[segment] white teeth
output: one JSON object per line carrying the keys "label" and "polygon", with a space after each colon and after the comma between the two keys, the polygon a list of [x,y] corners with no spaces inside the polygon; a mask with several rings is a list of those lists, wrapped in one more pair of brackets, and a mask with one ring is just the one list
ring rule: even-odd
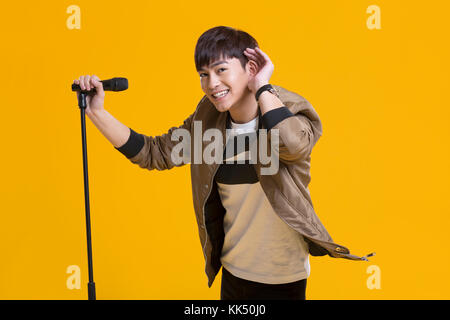
{"label": "white teeth", "polygon": [[219,98],[227,94],[229,90],[226,90],[222,91],[218,93],[213,95],[214,97]]}

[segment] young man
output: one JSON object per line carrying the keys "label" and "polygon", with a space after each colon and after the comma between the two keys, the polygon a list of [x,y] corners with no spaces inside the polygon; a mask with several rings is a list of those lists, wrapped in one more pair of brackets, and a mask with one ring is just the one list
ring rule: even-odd
{"label": "young man", "polygon": [[[84,90],[96,87],[97,95],[88,98],[87,115],[112,144],[133,163],[150,170],[163,170],[190,163],[194,210],[196,214],[198,229],[206,264],[205,270],[210,288],[222,265],[221,299],[305,299],[306,280],[310,273],[309,254],[316,256],[326,255],[354,260],[368,260],[350,254],[348,248],[335,244],[315,213],[308,188],[310,177],[310,154],[322,131],[321,120],[309,102],[299,95],[276,85],[269,85],[274,66],[267,54],[260,50],[255,39],[246,32],[223,26],[219,26],[206,31],[198,40],[195,51],[195,62],[204,95],[196,109],[179,128],[173,127],[165,134],[153,137],[140,134],[122,124],[103,109],[104,92],[97,76],[83,76],[74,81]],[[216,142],[223,142],[219,157],[222,162],[192,161],[192,156],[205,154],[207,146],[201,139],[199,143],[196,135],[200,133],[202,138],[212,128],[222,134]],[[249,151],[254,144],[270,146],[271,156],[276,155],[275,171],[272,163],[268,164],[254,158],[255,154]],[[188,161],[175,161],[174,151],[179,143],[179,132],[191,133],[190,148],[182,158]],[[242,136],[249,136],[244,150],[235,147]],[[258,134],[265,129],[266,135]],[[256,137],[251,144],[251,137]]]}

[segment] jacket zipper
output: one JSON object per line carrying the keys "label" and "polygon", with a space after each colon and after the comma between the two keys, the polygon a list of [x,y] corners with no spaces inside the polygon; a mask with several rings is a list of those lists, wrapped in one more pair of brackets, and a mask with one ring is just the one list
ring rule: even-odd
{"label": "jacket zipper", "polygon": [[[210,184],[208,186],[209,188],[207,196],[203,204],[203,208],[202,212],[203,218],[203,225],[205,232],[205,243],[203,247],[203,251],[205,259],[206,264],[205,265],[205,273],[206,273],[208,277],[208,281],[209,281],[209,277],[206,271],[207,265],[208,267],[208,262],[206,254],[206,247],[208,239],[208,234],[205,221],[205,208],[206,202],[208,199],[212,190],[212,185],[214,182],[214,178],[220,166],[223,162],[219,164],[218,164],[215,169],[210,180]],[[223,154],[226,148],[227,140],[226,131],[227,127],[228,117],[228,113],[227,116],[224,122],[222,129],[222,135],[223,135],[225,131],[225,139],[222,152],[222,162],[223,160]]]}
{"label": "jacket zipper", "polygon": [[205,271],[206,275],[207,273],[206,269],[208,265],[208,261],[205,251],[206,253],[206,246],[208,238],[208,233],[206,228],[205,217],[205,208],[206,202],[208,199],[211,193],[213,180],[217,171],[220,166],[220,164],[219,164],[214,171],[214,172],[210,181],[208,194],[203,204],[203,224],[205,232],[205,243],[203,247],[203,251],[206,263],[205,267]]}

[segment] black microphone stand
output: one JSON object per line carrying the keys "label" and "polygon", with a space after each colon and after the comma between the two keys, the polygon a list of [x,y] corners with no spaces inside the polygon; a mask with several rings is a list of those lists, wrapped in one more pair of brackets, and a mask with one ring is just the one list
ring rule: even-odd
{"label": "black microphone stand", "polygon": [[[80,109],[81,115],[82,143],[83,153],[84,182],[85,198],[86,224],[87,245],[88,259],[88,270],[89,274],[88,291],[88,300],[96,300],[96,293],[95,284],[93,278],[92,249],[91,240],[90,215],[89,196],[88,173],[87,152],[85,115],[85,110],[87,106],[86,100],[87,94],[96,94],[96,89],[92,88],[90,91],[82,90],[80,86],[76,84],[72,84],[72,91],[77,91],[78,105]],[[109,91],[122,91],[128,89],[128,80],[125,78],[118,77],[102,81],[103,89]]]}
{"label": "black microphone stand", "polygon": [[90,214],[89,197],[88,172],[87,152],[85,110],[87,106],[86,100],[87,92],[85,91],[80,91],[78,95],[78,105],[80,109],[81,115],[82,142],[83,158],[84,180],[85,200],[86,222],[86,226],[87,244],[89,277],[88,288],[88,300],[96,300],[96,296],[95,283],[93,279],[92,247],[91,240]]}

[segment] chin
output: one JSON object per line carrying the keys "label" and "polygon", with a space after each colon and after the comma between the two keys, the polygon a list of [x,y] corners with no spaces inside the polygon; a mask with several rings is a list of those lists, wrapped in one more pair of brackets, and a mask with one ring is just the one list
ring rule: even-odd
{"label": "chin", "polygon": [[220,106],[214,105],[217,111],[222,113],[223,112],[229,111],[228,110],[232,107],[226,106]]}
{"label": "chin", "polygon": [[211,102],[214,106],[218,112],[226,112],[233,106],[228,103],[224,104],[219,102],[219,103],[211,101],[211,98],[210,100]]}

